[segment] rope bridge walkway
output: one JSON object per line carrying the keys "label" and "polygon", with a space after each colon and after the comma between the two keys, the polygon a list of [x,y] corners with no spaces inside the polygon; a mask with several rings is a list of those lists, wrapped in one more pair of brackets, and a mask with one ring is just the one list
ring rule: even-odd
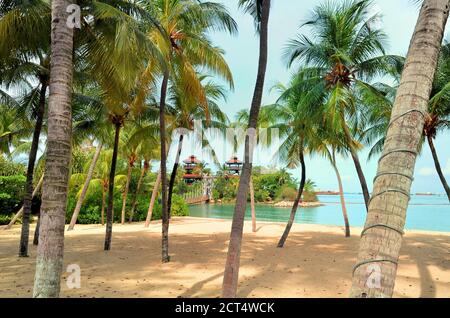
{"label": "rope bridge walkway", "polygon": [[182,195],[188,205],[200,204],[209,203],[212,199],[212,191],[214,183],[214,178],[210,176],[203,178],[201,182],[199,182],[191,186],[192,188],[187,192]]}

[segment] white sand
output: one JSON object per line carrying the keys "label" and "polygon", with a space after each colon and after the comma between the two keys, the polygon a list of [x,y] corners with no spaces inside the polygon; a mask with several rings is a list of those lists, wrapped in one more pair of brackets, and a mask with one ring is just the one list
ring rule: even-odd
{"label": "white sand", "polygon": [[[74,231],[66,232],[64,265],[77,264],[81,267],[81,289],[68,289],[65,282],[68,272],[63,275],[61,297],[218,297],[220,293],[225,259],[231,222],[226,220],[191,218],[173,218],[170,228],[170,253],[172,260],[168,265],[160,263],[161,226],[158,221],[145,230],[142,223],[124,226],[115,224],[113,230],[112,251],[103,252],[104,228],[97,225],[77,225]],[[258,233],[251,233],[251,223],[246,223],[241,259],[240,283],[238,293],[239,297],[346,297],[349,291],[352,268],[355,262],[361,228],[352,228],[352,238],[346,240],[341,227],[295,224],[284,249],[276,248],[276,244],[284,229],[284,224],[258,222]],[[402,248],[394,297],[450,297],[450,233],[407,231]],[[0,229],[0,297],[31,296],[33,283],[36,249],[31,245],[29,258],[17,258],[20,229],[19,225],[9,230]]]}

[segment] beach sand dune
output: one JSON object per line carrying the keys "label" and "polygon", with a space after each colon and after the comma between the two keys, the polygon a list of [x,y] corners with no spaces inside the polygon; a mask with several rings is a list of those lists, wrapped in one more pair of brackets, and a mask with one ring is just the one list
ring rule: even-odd
{"label": "beach sand dune", "polygon": [[[171,262],[163,265],[160,260],[161,226],[159,222],[152,223],[149,229],[145,229],[142,223],[129,225],[114,224],[113,230],[112,251],[103,252],[104,228],[99,225],[77,225],[74,231],[66,232],[64,268],[71,264],[78,264],[81,269],[81,289],[68,289],[65,280],[69,273],[63,275],[61,297],[220,297],[222,279],[231,222],[227,220],[192,218],[173,218],[170,227],[170,246]],[[284,229],[284,224],[258,222],[258,233],[251,233],[251,223],[246,223],[241,259],[240,282],[238,292],[238,297],[347,297],[351,282],[351,274],[357,253],[360,228],[352,228],[352,237],[348,239],[344,237],[342,228],[329,226],[295,224],[284,249],[276,248],[276,244]],[[395,289],[395,297],[450,297],[450,233],[407,231],[401,253],[399,269]],[[0,297],[31,297],[35,265],[36,246],[30,247],[30,258],[17,258],[20,225],[10,230],[0,229]]]}

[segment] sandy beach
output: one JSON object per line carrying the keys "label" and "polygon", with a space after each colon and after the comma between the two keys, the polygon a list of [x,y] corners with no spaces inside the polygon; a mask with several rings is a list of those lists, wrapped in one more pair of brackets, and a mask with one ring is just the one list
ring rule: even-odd
{"label": "sandy beach", "polygon": [[[103,252],[104,227],[98,225],[77,225],[74,231],[66,232],[64,267],[70,264],[78,264],[81,269],[81,289],[68,289],[65,282],[68,272],[63,275],[61,297],[219,297],[231,222],[227,220],[192,218],[173,218],[170,227],[170,246],[171,262],[163,265],[160,260],[161,226],[159,222],[152,223],[146,230],[141,223],[125,225],[114,224],[113,231],[112,251]],[[342,228],[329,226],[295,224],[284,249],[276,248],[276,243],[284,228],[284,224],[258,222],[258,232],[251,233],[251,224],[247,222],[245,226],[244,241],[241,258],[240,282],[238,290],[238,297],[347,297],[351,281],[351,273],[356,257],[361,228],[352,228],[352,237],[348,239],[344,237]],[[407,231],[402,248],[394,297],[450,297],[450,233],[415,231]],[[16,225],[9,231],[0,226],[0,297],[31,297],[35,265],[36,247],[30,245],[30,258],[17,258],[20,226]]]}

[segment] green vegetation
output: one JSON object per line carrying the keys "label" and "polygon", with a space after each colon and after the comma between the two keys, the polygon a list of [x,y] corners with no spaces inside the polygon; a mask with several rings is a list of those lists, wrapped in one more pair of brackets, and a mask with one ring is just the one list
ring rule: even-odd
{"label": "green vegetation", "polygon": [[[398,256],[416,159],[426,140],[432,153],[438,175],[450,202],[450,189],[434,143],[439,133],[450,127],[450,44],[442,45],[449,2],[425,0],[412,41],[407,58],[387,54],[387,35],[376,22],[382,17],[373,11],[371,0],[325,1],[315,4],[306,18],[302,12],[298,18],[303,21],[297,35],[288,42],[282,56],[292,75],[288,82],[275,84],[278,99],[272,105],[262,105],[268,63],[270,12],[277,2],[269,0],[238,0],[238,6],[253,18],[259,42],[258,70],[251,105],[238,113],[235,122],[231,122],[224,110],[228,90],[234,89],[234,79],[223,49],[216,42],[215,31],[236,35],[239,27],[222,3],[202,0],[76,1],[81,8],[82,29],[67,33],[67,5],[73,1],[57,0],[3,0],[0,6],[0,223],[7,223],[20,209],[22,218],[19,256],[27,257],[31,215],[43,215],[37,235],[45,233],[38,247],[34,297],[58,297],[62,267],[54,266],[62,263],[65,224],[70,222],[69,231],[77,224],[101,223],[105,225],[104,250],[110,250],[114,223],[162,219],[162,262],[169,262],[169,215],[184,216],[189,213],[184,196],[201,192],[201,184],[185,185],[179,168],[184,137],[193,131],[197,120],[206,128],[214,128],[217,136],[225,136],[227,128],[256,129],[257,147],[272,147],[271,135],[264,141],[261,128],[278,128],[282,142],[277,152],[286,169],[298,169],[294,177],[284,169],[266,174],[245,161],[240,178],[230,178],[219,169],[212,195],[215,200],[236,202],[224,276],[222,297],[236,297],[246,202],[294,201],[290,217],[278,246],[283,247],[295,218],[299,201],[316,201],[313,182],[309,181],[305,157],[319,156],[327,160],[335,173],[339,190],[346,238],[351,234],[338,158],[342,156],[352,161],[363,193],[369,222],[361,240],[359,264],[355,268],[352,295],[359,297],[392,296]],[[359,156],[364,147],[371,148],[371,156],[381,156],[371,197]],[[382,292],[364,286],[373,258],[384,260],[381,272],[392,275],[382,280]],[[221,166],[214,147],[204,135],[195,137],[198,149],[208,154],[212,165]],[[244,145],[244,158],[250,158],[250,138],[234,138],[232,146],[234,154]],[[173,167],[167,168],[170,144],[178,146]],[[202,163],[194,173],[207,176],[213,170]],[[33,200],[32,193],[42,176],[46,176],[41,190]],[[396,83],[393,87],[378,83],[380,79]],[[15,162],[25,154],[27,166]],[[152,164],[160,171],[152,173]]]}
{"label": "green vegetation", "polygon": [[[255,167],[253,176],[252,176],[254,188],[255,201],[258,203],[271,203],[279,201],[294,201],[297,194],[297,181],[293,178],[291,174],[284,170],[277,171],[272,173],[262,174],[259,168]],[[234,202],[236,198],[239,181],[239,178],[231,178],[219,175],[215,180],[213,192],[213,198],[215,201],[219,200],[225,203]],[[309,180],[308,183],[308,188],[304,190],[303,200],[307,202],[317,202],[317,198],[314,193],[314,183]],[[248,201],[250,201],[250,197],[248,197]]]}

